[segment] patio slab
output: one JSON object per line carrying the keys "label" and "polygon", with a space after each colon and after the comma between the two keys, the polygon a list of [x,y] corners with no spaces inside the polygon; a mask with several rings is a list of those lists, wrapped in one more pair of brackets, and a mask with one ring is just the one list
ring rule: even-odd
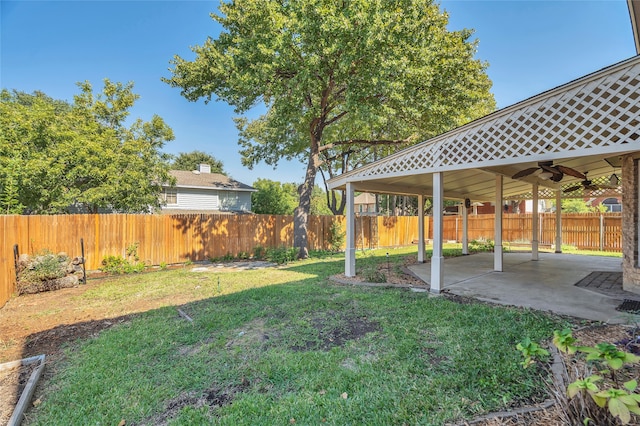
{"label": "patio slab", "polygon": [[[479,253],[471,255],[444,259],[444,290],[456,295],[472,297],[480,300],[553,312],[563,315],[609,323],[631,323],[640,322],[640,316],[615,310],[625,298],[640,300],[640,295],[622,291],[617,291],[608,293],[574,285],[594,271],[621,271],[621,258],[547,253],[540,253],[537,261],[531,261],[531,253],[505,253],[503,257],[503,272],[493,272],[493,253]],[[430,283],[431,267],[430,263],[410,265],[410,270],[425,282]]]}

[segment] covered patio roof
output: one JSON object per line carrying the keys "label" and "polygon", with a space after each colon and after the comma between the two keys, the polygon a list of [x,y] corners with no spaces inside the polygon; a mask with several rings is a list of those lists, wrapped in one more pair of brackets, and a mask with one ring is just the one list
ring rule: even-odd
{"label": "covered patio roof", "polygon": [[[426,176],[442,171],[444,198],[477,201],[495,200],[497,175],[505,176],[502,190],[504,199],[525,197],[531,193],[532,184],[538,184],[543,198],[561,190],[562,196],[571,198],[596,195],[589,189],[566,190],[580,183],[582,179],[565,174],[560,182],[543,179],[538,172],[518,179],[511,179],[518,171],[538,166],[539,162],[552,161],[554,165],[562,165],[588,174],[588,180],[607,179],[613,173],[620,173],[620,159],[622,155],[640,151],[640,56],[636,56],[530,98],[372,163],[331,179],[328,183],[330,189],[345,189],[348,182],[356,191],[429,196],[433,194],[433,181]],[[597,195],[619,195],[620,189],[599,190]]]}

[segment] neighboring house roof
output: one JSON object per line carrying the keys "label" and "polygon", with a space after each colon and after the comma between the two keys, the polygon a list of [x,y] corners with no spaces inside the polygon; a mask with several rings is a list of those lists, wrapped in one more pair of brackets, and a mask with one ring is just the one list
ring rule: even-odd
{"label": "neighboring house roof", "polygon": [[354,204],[375,204],[375,197],[373,194],[369,193],[362,193],[354,198]]}
{"label": "neighboring house roof", "polygon": [[176,178],[176,187],[181,188],[215,189],[219,190],[236,191],[244,191],[253,192],[257,191],[255,188],[230,178],[224,175],[216,173],[203,173],[196,171],[171,170],[169,173]]}

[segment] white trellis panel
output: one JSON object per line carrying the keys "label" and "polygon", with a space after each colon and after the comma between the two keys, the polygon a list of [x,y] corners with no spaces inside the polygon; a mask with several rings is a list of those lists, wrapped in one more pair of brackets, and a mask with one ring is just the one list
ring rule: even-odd
{"label": "white trellis panel", "polygon": [[501,166],[527,162],[551,160],[555,158],[588,156],[596,154],[637,151],[640,144],[640,121],[638,117],[640,110],[640,57],[634,57],[494,113],[439,136],[342,175],[329,181],[332,188],[342,185],[347,181],[362,181],[380,178],[454,170]]}

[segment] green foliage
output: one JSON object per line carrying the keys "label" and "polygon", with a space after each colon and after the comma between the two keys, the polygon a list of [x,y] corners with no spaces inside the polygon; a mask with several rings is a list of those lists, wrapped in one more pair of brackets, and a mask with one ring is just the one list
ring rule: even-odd
{"label": "green foliage", "polygon": [[374,265],[370,265],[363,268],[361,273],[363,277],[366,282],[379,283],[383,283],[387,282],[387,278],[385,274],[381,271]]}
{"label": "green foliage", "polygon": [[253,259],[260,260],[266,260],[267,250],[265,247],[260,246],[256,246],[253,250]]}
{"label": "green foliage", "polygon": [[170,167],[174,170],[180,170],[189,171],[198,170],[199,164],[208,164],[211,168],[211,172],[225,175],[222,161],[218,160],[212,155],[199,150],[195,150],[188,153],[181,152],[173,160]]}
{"label": "green foliage", "polygon": [[597,207],[592,206],[582,199],[563,199],[561,203],[561,207],[563,212],[568,213],[586,213],[597,212],[601,210]]}
{"label": "green foliage", "polygon": [[472,240],[468,242],[468,248],[470,252],[493,252],[495,245],[493,240],[489,239],[483,240],[485,239],[477,240]]}
{"label": "green foliage", "polygon": [[47,250],[43,250],[31,256],[29,263],[22,268],[19,268],[18,277],[18,281],[22,283],[36,283],[61,278],[66,276],[69,259],[67,255],[61,254],[57,255]]}
{"label": "green foliage", "polygon": [[594,347],[578,347],[578,350],[587,354],[587,361],[598,361],[602,362],[612,369],[617,370],[621,368],[626,363],[636,363],[640,361],[640,357],[624,351],[619,350],[616,346],[609,343],[599,343]]}
{"label": "green foliage", "polygon": [[572,335],[571,330],[567,328],[561,331],[557,330],[554,331],[553,344],[561,351],[565,353],[571,354],[575,353],[577,349],[575,345],[576,339]]}
{"label": "green foliage", "polygon": [[334,219],[331,223],[329,230],[329,236],[328,241],[331,251],[337,252],[343,249],[346,236],[346,232],[343,230],[342,226],[338,221]]}
{"label": "green foliage", "polygon": [[[610,416],[617,419],[623,424],[630,424],[632,414],[640,415],[640,394],[634,393],[638,385],[636,378],[625,382],[621,388],[615,372],[627,364],[640,363],[640,357],[618,349],[615,345],[608,343],[599,343],[594,346],[576,346],[577,341],[568,328],[561,331],[554,331],[553,343],[561,351],[574,357],[584,357],[585,362],[596,365],[599,369],[600,374],[590,374],[585,377],[578,377],[567,386],[566,393],[570,400],[566,402],[567,406],[561,408],[565,414],[572,413],[578,418],[570,418],[569,421],[576,422],[581,421],[585,424],[589,424],[594,420],[589,417],[590,410],[587,406],[589,399],[595,403],[598,407],[607,409]],[[610,424],[615,424],[615,419],[605,417],[608,412],[598,412],[598,422]],[[531,342],[525,339],[526,343],[517,345],[526,357],[525,349],[529,346],[528,352],[537,351]],[[568,405],[572,403],[580,406],[574,411]],[[604,374],[610,374],[610,379],[605,379]],[[578,396],[588,396],[589,398],[575,398]],[[523,366],[529,366],[526,361]]]}
{"label": "green foliage", "polygon": [[258,214],[288,215],[292,214],[296,204],[296,188],[295,184],[281,184],[280,182],[259,178],[251,185],[258,191],[251,193],[252,205],[252,211]]}
{"label": "green foliage", "polygon": [[160,205],[161,184],[172,182],[168,173],[167,156],[160,151],[165,142],[173,139],[173,132],[160,117],[154,115],[150,121],[135,120],[127,127],[128,114],[138,97],[132,90],[133,84],[113,83],[105,78],[103,92],[95,95],[89,82],[79,83],[80,93],[74,97],[73,103],[55,100],[40,92],[28,93],[4,90],[0,94],[0,185],[0,208],[11,213],[32,213],[45,214],[69,212],[72,205],[94,213],[100,208],[110,208],[123,212],[147,212]]}
{"label": "green foliage", "polygon": [[515,346],[522,354],[524,358],[523,363],[522,361],[523,368],[527,368],[531,365],[534,364],[536,359],[547,357],[549,354],[549,352],[541,347],[536,343],[531,341],[531,339],[527,337]]}
{"label": "green foliage", "polygon": [[136,242],[128,246],[125,250],[126,254],[126,258],[118,255],[107,255],[102,261],[100,270],[108,274],[116,275],[143,272],[146,268],[146,264],[140,261],[138,254],[138,249],[139,243]]}
{"label": "green foliage", "polygon": [[219,13],[211,16],[223,28],[218,38],[206,40],[203,45],[192,47],[196,59],[189,61],[175,55],[171,78],[162,79],[190,100],[221,100],[235,107],[236,113],[242,115],[261,103],[267,112],[256,118],[236,117],[243,164],[250,167],[262,162],[276,167],[282,159],[298,159],[308,164],[299,195],[299,217],[294,227],[294,246],[306,250],[306,215],[310,214],[312,194],[319,169],[325,181],[333,176],[460,125],[494,110],[495,105],[486,71],[488,64],[474,58],[477,47],[470,30],[447,31],[448,17],[430,0],[324,2],[320,5],[316,0],[280,1],[237,0],[220,3]]}
{"label": "green foliage", "polygon": [[283,246],[276,248],[270,248],[266,250],[266,260],[278,264],[285,264],[292,261],[296,259],[296,254],[297,252],[295,248],[288,248]]}

